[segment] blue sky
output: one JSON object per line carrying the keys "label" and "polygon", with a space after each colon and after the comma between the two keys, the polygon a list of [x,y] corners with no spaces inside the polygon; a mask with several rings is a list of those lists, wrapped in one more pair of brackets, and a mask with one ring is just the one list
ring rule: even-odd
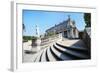
{"label": "blue sky", "polygon": [[83,17],[83,13],[75,12],[56,12],[52,11],[54,12],[47,11],[43,11],[29,10],[23,10],[22,21],[23,19],[22,23],[23,22],[25,26],[25,32],[24,30],[23,35],[31,36],[35,35],[36,31],[35,26],[36,28],[36,24],[39,28],[40,34],[46,33],[45,32],[45,30],[55,25],[56,23],[56,25],[59,24],[59,23],[64,21],[68,19],[68,15],[70,15],[70,18],[75,21],[76,25],[76,27],[77,27],[79,31],[83,30],[85,26],[84,18]]}

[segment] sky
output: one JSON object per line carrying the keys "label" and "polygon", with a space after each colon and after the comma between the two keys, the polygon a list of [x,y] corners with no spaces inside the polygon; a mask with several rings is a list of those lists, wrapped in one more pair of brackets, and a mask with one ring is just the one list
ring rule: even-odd
{"label": "sky", "polygon": [[23,31],[23,35],[30,36],[35,36],[36,34],[36,24],[38,26],[40,34],[44,34],[46,30],[50,28],[51,27],[53,27],[56,23],[56,25],[68,19],[68,15],[70,15],[71,20],[74,20],[76,24],[75,24],[77,28],[79,31],[84,30],[86,23],[85,25],[84,18],[83,17],[84,13],[74,12],[59,12],[51,11],[53,12],[49,11],[43,11],[29,10],[23,10],[22,17],[22,21],[25,26],[25,30]]}

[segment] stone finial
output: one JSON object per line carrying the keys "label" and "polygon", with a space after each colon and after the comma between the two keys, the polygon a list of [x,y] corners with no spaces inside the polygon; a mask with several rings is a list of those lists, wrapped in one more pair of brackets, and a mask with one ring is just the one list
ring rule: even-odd
{"label": "stone finial", "polygon": [[39,37],[40,36],[39,29],[39,28],[36,24],[36,36]]}

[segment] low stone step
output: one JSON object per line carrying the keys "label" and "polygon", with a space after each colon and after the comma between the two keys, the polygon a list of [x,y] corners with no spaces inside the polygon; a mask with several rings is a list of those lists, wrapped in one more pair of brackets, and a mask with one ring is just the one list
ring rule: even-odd
{"label": "low stone step", "polygon": [[65,48],[60,46],[56,44],[54,44],[54,47],[60,51],[65,53],[69,54],[70,57],[70,55],[76,57],[76,59],[81,59],[88,58],[88,55],[85,54],[77,51],[71,50],[71,47],[69,50],[69,47],[67,47]]}
{"label": "low stone step", "polygon": [[79,47],[81,48],[77,47],[69,46],[64,45],[66,44],[61,44],[57,42],[56,44],[59,46],[60,46],[66,49],[66,48],[70,50],[78,52],[83,53],[89,56],[90,56],[90,49],[84,48]]}
{"label": "low stone step", "polygon": [[56,59],[53,55],[50,50],[50,48],[48,48],[47,51],[47,55],[50,61],[56,61]]}
{"label": "low stone step", "polygon": [[41,62],[46,62],[47,60],[46,56],[46,52],[47,48],[46,49],[45,48],[41,57]]}
{"label": "low stone step", "polygon": [[53,51],[50,46],[50,50],[52,54],[55,58],[57,61],[62,61],[62,59],[58,57],[55,53],[54,51],[53,53]]}
{"label": "low stone step", "polygon": [[74,50],[79,50],[82,51],[80,50],[84,51],[88,51],[88,49],[86,48],[75,46],[67,46],[64,44],[57,42],[56,44],[62,47],[67,48],[72,48]]}
{"label": "low stone step", "polygon": [[60,58],[62,60],[71,60],[72,58],[68,56],[63,53],[58,51],[52,46],[51,47],[52,51],[54,52],[56,56]]}
{"label": "low stone step", "polygon": [[[47,53],[47,49],[46,52],[46,61],[50,61]],[[48,47],[48,49],[49,49],[49,48]]]}

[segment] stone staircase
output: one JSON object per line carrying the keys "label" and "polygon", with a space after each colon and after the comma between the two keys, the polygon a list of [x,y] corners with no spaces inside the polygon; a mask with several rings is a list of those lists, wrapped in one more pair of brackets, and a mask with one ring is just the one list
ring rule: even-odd
{"label": "stone staircase", "polygon": [[62,44],[58,42],[57,42],[55,43],[54,43],[49,47],[42,50],[37,53],[36,54],[33,60],[35,62],[42,62],[55,61],[59,61],[74,60],[81,60],[90,59],[91,58],[90,54],[90,50],[86,49],[88,48],[81,47],[71,46],[67,46],[64,44]]}

